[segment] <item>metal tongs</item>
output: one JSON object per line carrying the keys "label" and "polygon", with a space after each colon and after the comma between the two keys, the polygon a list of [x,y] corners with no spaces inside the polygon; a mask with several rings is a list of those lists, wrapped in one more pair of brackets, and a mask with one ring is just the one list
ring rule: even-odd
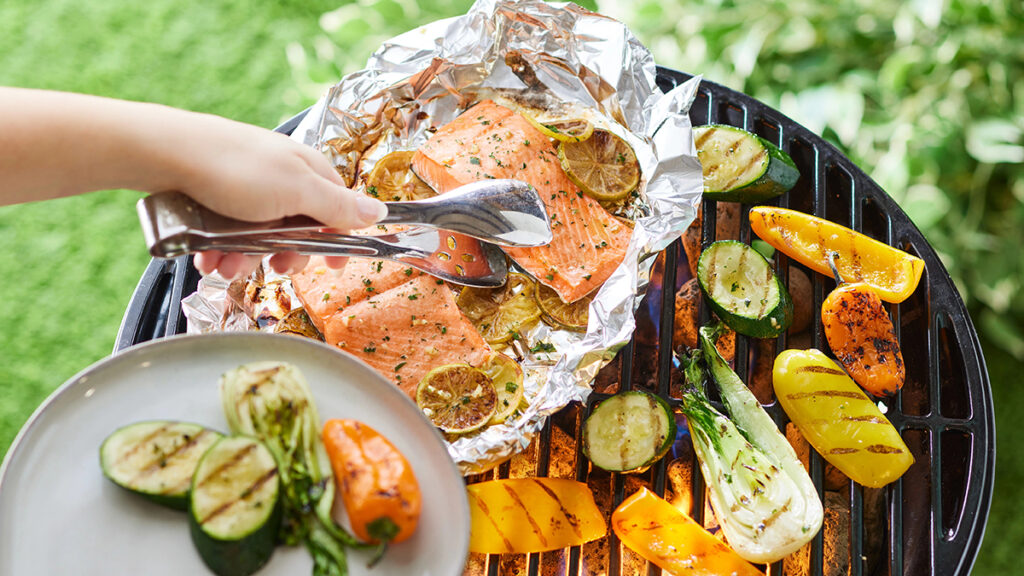
{"label": "metal tongs", "polygon": [[324,224],[304,216],[295,216],[271,222],[247,222],[223,216],[204,207],[182,193],[170,192],[152,195],[139,201],[137,208],[149,252],[156,258],[171,258],[206,250],[260,254],[292,251],[305,254],[378,258],[400,262],[445,280],[468,286],[491,287],[503,285],[508,272],[505,255],[495,244],[526,247],[548,244],[552,237],[548,215],[536,190],[523,181],[495,179],[467,184],[443,195],[415,201],[387,202],[388,214],[379,224],[401,224],[414,226],[400,232],[374,236],[337,234],[323,231]]}

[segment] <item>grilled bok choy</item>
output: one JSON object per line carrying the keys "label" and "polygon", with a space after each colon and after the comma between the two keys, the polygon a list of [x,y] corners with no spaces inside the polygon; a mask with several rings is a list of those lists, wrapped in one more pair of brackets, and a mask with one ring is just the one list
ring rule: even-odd
{"label": "grilled bok choy", "polygon": [[341,576],[347,573],[345,546],[364,546],[335,523],[330,515],[336,491],[330,463],[320,439],[320,424],[314,400],[304,377],[297,368],[289,364],[271,361],[247,364],[225,373],[220,379],[220,391],[224,412],[232,433],[252,436],[265,444],[277,462],[281,485],[283,512],[281,539],[287,545],[305,543],[314,560],[313,576]]}
{"label": "grilled bok choy", "polygon": [[[683,361],[687,385],[681,409],[686,416],[704,479],[709,488],[710,500],[729,544],[742,558],[755,563],[774,562],[797,550],[816,535],[823,522],[823,507],[813,484],[791,446],[749,390],[718,353],[714,342],[721,325],[714,328],[703,327],[700,331],[701,349],[694,350]],[[706,362],[717,384],[731,420],[711,405],[703,388],[704,375],[701,360]]]}

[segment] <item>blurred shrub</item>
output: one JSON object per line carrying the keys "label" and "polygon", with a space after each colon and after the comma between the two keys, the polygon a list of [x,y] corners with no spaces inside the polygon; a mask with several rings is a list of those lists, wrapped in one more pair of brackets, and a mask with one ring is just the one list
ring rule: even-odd
{"label": "blurred shrub", "polygon": [[[755,96],[835,143],[898,201],[938,251],[985,335],[1019,359],[1024,359],[1024,269],[1024,74],[1024,17],[1020,0],[941,0],[820,2],[816,0],[631,0],[597,0],[597,9],[626,22],[654,53],[658,63],[682,69]],[[431,20],[463,13],[471,3],[467,0],[359,0],[322,15],[322,36],[289,47],[289,59],[297,85],[287,104],[294,109],[316,98],[326,85],[359,68],[382,40]]]}

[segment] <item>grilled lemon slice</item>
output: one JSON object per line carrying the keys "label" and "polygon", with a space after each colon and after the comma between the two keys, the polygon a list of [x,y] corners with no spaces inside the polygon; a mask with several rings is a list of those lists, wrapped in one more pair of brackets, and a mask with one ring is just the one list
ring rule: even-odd
{"label": "grilled lemon slice", "polygon": [[533,296],[533,280],[523,274],[511,273],[504,287],[491,289],[479,288],[463,288],[457,300],[458,307],[474,325],[489,344],[501,344],[518,337],[519,333],[539,318],[541,313]]}
{"label": "grilled lemon slice", "polygon": [[498,404],[496,391],[490,377],[482,371],[467,364],[452,364],[438,367],[429,372],[418,384],[416,392],[416,403],[432,423],[443,431],[452,434],[463,434],[477,430],[489,422],[496,412]]}
{"label": "grilled lemon slice", "polygon": [[400,201],[417,200],[435,196],[436,192],[414,173],[410,165],[415,151],[396,151],[387,154],[376,163],[367,178],[367,190],[370,195],[385,201]]}
{"label": "grilled lemon slice", "polygon": [[578,142],[562,142],[558,148],[558,154],[562,167],[570,179],[587,195],[601,202],[615,201],[624,198],[638,186],[640,177],[640,166],[634,152],[628,143],[609,131],[603,130],[594,130],[593,135],[588,139]]}
{"label": "grilled lemon slice", "polygon": [[542,312],[542,319],[551,325],[577,332],[586,332],[588,324],[589,312],[589,304],[593,299],[593,295],[589,295],[575,302],[566,304],[554,290],[537,282],[535,296],[536,300]]}
{"label": "grilled lemon slice", "polygon": [[579,142],[589,139],[594,132],[593,124],[589,120],[578,118],[564,118],[550,119],[524,115],[529,122],[547,137],[552,138],[560,142]]}
{"label": "grilled lemon slice", "polygon": [[522,369],[516,361],[505,354],[495,353],[481,369],[491,379],[497,395],[497,410],[490,419],[489,424],[495,424],[502,423],[518,409],[524,397],[524,377]]}

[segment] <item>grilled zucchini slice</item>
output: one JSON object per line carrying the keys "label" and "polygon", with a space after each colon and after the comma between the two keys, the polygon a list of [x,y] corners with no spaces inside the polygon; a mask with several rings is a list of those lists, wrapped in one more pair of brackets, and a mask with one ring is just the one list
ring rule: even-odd
{"label": "grilled zucchini slice", "polygon": [[171,421],[143,421],[119,428],[109,435],[100,447],[100,464],[103,474],[118,486],[158,503],[179,510],[186,510],[188,506],[188,493],[197,463],[208,448],[221,438],[221,434],[197,424]]}
{"label": "grilled zucchini slice", "polygon": [[273,455],[259,440],[245,436],[230,436],[222,439],[213,445],[200,460],[193,479],[190,497],[190,530],[193,542],[205,564],[218,576],[246,576],[255,572],[269,561],[275,547],[282,516],[278,468]]}
{"label": "grilled zucchini slice", "polygon": [[703,251],[698,261],[697,272],[698,282],[712,310],[728,326],[738,333],[758,338],[774,338],[784,332],[793,321],[793,303],[788,292],[766,259],[758,252],[744,243],[731,240],[713,242]]}
{"label": "grilled zucchini slice", "polygon": [[799,171],[790,157],[773,144],[762,138],[739,128],[725,125],[708,125],[694,128],[694,138],[704,177],[704,195],[707,199],[748,203],[761,202],[779,196],[793,187],[799,177]]}
{"label": "grilled zucchini slice", "polygon": [[582,437],[585,453],[594,465],[606,470],[618,472],[644,470],[664,456],[675,441],[677,426],[674,413],[669,405],[661,398],[643,391],[636,390],[619,393],[603,401],[595,407],[585,422]]}

